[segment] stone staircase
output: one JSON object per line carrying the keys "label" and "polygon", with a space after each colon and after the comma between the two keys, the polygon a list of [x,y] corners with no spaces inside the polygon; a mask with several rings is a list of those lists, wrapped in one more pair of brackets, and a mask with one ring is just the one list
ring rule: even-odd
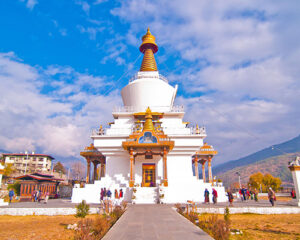
{"label": "stone staircase", "polygon": [[156,204],[158,199],[158,188],[156,187],[135,187],[136,191],[137,192],[133,193],[136,198],[134,200],[135,203],[138,204]]}

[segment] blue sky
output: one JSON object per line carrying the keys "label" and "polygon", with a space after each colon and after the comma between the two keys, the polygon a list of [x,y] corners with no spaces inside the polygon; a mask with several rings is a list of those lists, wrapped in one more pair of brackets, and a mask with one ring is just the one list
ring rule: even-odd
{"label": "blue sky", "polygon": [[143,34],[148,26],[156,37],[159,50],[156,56],[159,71],[168,78],[172,85],[179,84],[179,90],[176,103],[185,105],[186,113],[185,121],[206,125],[208,136],[207,141],[221,152],[215,160],[215,164],[238,158],[276,143],[281,142],[299,135],[300,131],[299,119],[300,115],[299,105],[300,87],[299,77],[300,45],[299,15],[300,5],[299,1],[252,1],[230,0],[226,1],[192,0],[157,1],[135,0],[124,1],[84,0],[5,0],[0,2],[0,93],[2,97],[0,101],[0,148],[13,152],[33,150],[54,155],[58,159],[76,159],[81,149],[90,142],[89,137],[91,128],[112,121],[111,111],[113,107],[121,104],[120,90],[128,83],[128,79],[138,71],[142,58],[138,49]]}

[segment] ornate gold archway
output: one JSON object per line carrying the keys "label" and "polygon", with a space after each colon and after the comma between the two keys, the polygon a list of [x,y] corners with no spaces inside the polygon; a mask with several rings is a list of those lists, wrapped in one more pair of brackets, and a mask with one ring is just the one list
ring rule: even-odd
{"label": "ornate gold archway", "polygon": [[160,127],[161,126],[155,127],[153,123],[153,116],[156,116],[156,118],[160,118],[162,115],[162,113],[152,113],[149,106],[146,111],[141,113],[136,113],[135,116],[139,122],[143,124],[143,128],[138,128],[131,134],[127,140],[122,143],[123,148],[129,152],[130,158],[130,181],[129,183],[130,187],[134,187],[134,173],[135,157],[139,155],[143,155],[148,158],[154,155],[159,155],[163,157],[163,182],[164,186],[168,186],[167,167],[167,154],[172,150],[174,146],[174,142],[169,139],[167,135],[166,136]]}

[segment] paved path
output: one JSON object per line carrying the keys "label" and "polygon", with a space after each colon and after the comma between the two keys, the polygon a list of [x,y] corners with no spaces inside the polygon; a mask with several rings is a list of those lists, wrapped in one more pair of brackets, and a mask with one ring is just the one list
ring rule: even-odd
{"label": "paved path", "polygon": [[[2,208],[74,208],[79,204],[72,203],[70,199],[50,199],[47,204],[35,202],[18,202],[12,203],[7,206],[0,206],[0,210]],[[259,200],[259,202],[255,202],[254,200],[249,200],[245,202],[241,202],[240,200],[235,200],[233,204],[233,208],[248,207],[271,207],[271,203],[267,200]],[[275,206],[278,207],[293,207],[297,208],[297,203],[295,199],[294,199],[290,201],[276,201]],[[215,205],[211,203],[210,204],[198,203],[196,204],[200,208],[223,208],[230,205],[226,202],[224,203],[218,203]],[[99,207],[99,204],[89,204],[91,208],[92,207]],[[167,205],[174,206],[174,204],[173,204],[169,204]]]}
{"label": "paved path", "polygon": [[128,208],[124,214],[106,235],[102,240],[207,240],[213,239],[199,228],[180,215],[169,205],[133,205],[128,207]]}

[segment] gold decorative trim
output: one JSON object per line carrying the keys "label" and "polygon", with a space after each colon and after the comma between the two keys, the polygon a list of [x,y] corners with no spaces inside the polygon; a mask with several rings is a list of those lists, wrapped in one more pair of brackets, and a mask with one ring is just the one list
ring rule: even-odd
{"label": "gold decorative trim", "polygon": [[300,171],[300,166],[289,166],[290,171]]}

